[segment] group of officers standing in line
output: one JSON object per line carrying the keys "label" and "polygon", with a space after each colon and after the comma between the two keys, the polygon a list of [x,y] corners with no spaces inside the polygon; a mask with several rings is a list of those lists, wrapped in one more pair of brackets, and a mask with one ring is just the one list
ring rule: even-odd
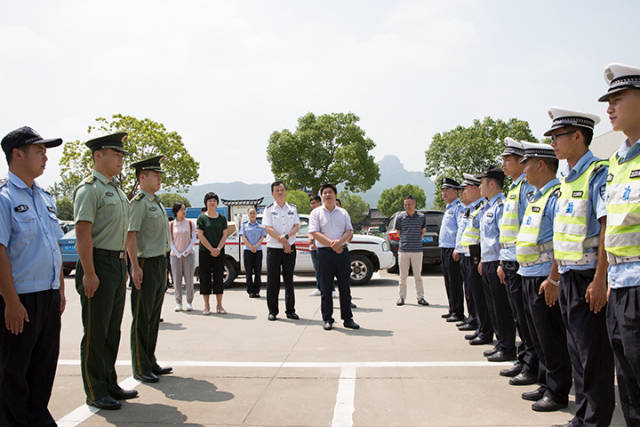
{"label": "group of officers standing in line", "polygon": [[[604,70],[609,89],[598,101],[608,102],[607,112],[614,130],[623,132],[628,139],[608,160],[599,160],[589,149],[598,116],[559,108],[549,109],[552,125],[544,135],[551,138],[551,145],[504,138],[503,169],[491,167],[481,175],[465,174],[462,185],[449,178],[443,179],[442,194],[447,204],[440,235],[440,243],[449,311],[443,318],[471,334],[465,336],[471,345],[493,344],[495,335],[496,345],[483,353],[489,361],[515,361],[513,366],[500,372],[513,386],[538,384],[538,389],[521,394],[523,399],[533,401],[532,410],[542,412],[555,411],[566,407],[573,379],[577,413],[565,426],[609,426],[615,406],[614,362],[622,411],[628,426],[640,426],[640,68],[611,63]],[[558,176],[559,160],[566,160],[569,169]],[[502,190],[506,174],[512,181],[505,198]],[[464,300],[467,304],[468,316],[464,316]],[[521,343],[516,347],[516,330]]]}

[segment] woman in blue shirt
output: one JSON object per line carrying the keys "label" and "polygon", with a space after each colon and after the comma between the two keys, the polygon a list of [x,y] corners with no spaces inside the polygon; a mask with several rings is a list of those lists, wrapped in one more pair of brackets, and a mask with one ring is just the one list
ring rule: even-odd
{"label": "woman in blue shirt", "polygon": [[242,242],[244,246],[243,257],[246,273],[247,292],[250,298],[259,298],[261,282],[262,258],[262,242],[266,236],[265,228],[261,224],[257,222],[257,213],[255,208],[251,208],[248,212],[249,220],[241,225],[239,234],[242,238]]}

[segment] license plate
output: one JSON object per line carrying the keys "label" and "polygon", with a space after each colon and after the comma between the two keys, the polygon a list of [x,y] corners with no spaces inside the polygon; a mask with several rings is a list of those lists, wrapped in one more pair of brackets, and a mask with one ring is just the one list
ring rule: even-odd
{"label": "license plate", "polygon": [[434,241],[434,237],[432,236],[424,236],[422,240],[423,243],[433,243]]}

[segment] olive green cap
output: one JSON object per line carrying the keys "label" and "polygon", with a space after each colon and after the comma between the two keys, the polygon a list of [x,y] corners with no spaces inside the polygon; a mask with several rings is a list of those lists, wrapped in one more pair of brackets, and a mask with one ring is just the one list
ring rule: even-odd
{"label": "olive green cap", "polygon": [[100,137],[88,141],[84,144],[93,152],[102,149],[111,149],[122,152],[127,155],[130,153],[124,149],[123,145],[127,138],[127,133],[123,132],[119,132],[113,134]]}
{"label": "olive green cap", "polygon": [[165,173],[165,171],[161,169],[161,163],[164,158],[164,155],[159,155],[136,162],[131,164],[131,168],[135,168],[137,174],[138,173],[147,170],[155,171],[161,173]]}

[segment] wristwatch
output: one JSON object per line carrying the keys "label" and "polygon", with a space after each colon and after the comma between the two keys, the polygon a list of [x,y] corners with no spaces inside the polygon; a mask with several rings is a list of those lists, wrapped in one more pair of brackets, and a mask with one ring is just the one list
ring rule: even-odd
{"label": "wristwatch", "polygon": [[288,233],[284,235],[286,240],[290,239],[289,238],[289,237]]}

